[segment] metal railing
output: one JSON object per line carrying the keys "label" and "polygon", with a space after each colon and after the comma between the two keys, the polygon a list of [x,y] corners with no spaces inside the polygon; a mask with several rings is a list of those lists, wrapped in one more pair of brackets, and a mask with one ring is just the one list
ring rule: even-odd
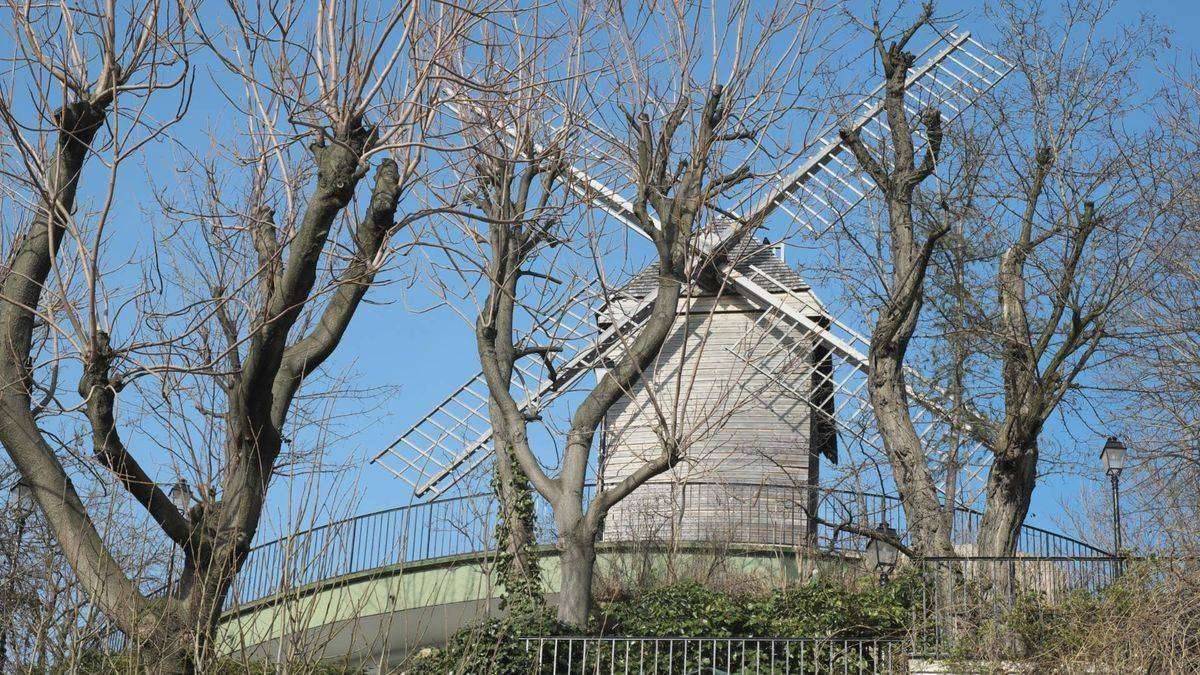
{"label": "metal railing", "polygon": [[[787,546],[813,546],[835,552],[861,552],[868,539],[853,530],[860,528],[874,528],[884,522],[903,534],[907,530],[906,519],[898,496],[806,486],[705,482],[689,482],[671,486],[670,494],[660,494],[658,512],[646,514],[644,521],[621,527],[611,522],[606,526],[605,539],[612,541],[653,538],[672,541],[697,542],[712,540],[737,544],[768,543]],[[1110,557],[1110,553],[1073,538],[1026,524],[1019,534],[1017,552],[1023,556]],[[964,555],[971,556],[982,518],[982,512],[958,507],[954,513],[953,540]],[[709,509],[718,504],[722,519],[681,517],[696,504]],[[664,487],[668,484],[648,484],[640,489]],[[552,522],[547,511],[538,521]],[[637,516],[625,510],[623,517]]]}
{"label": "metal railing", "polygon": [[528,672],[543,675],[642,673],[659,673],[663,675],[706,673],[773,673],[798,675],[812,673],[906,673],[905,645],[901,640],[881,639],[817,639],[610,637],[532,637],[522,639],[529,664]]}
{"label": "metal railing", "polygon": [[[491,549],[496,516],[495,502],[491,494],[478,494],[437,500],[346,518],[253,547],[225,603],[227,609],[330,579],[403,564],[483,552]],[[766,527],[774,545],[856,554],[864,549],[866,537],[847,531],[844,526],[873,527],[884,521],[902,533],[906,529],[898,498],[886,495],[819,488],[716,483],[683,483],[681,504],[720,498],[727,526],[714,529],[695,519],[673,519],[676,529],[656,535],[674,542],[760,544],[764,542],[762,529],[746,528],[748,522]],[[1104,557],[1110,554],[1073,538],[1025,525],[1019,539],[1019,553],[1025,556]],[[959,545],[972,543],[982,514],[961,508],[955,512],[955,540]],[[537,537],[540,544],[551,544],[557,539],[549,504],[536,499]],[[603,540],[610,542],[634,539],[610,528]],[[782,492],[794,495],[794,508],[780,510]]]}
{"label": "metal railing", "polygon": [[488,495],[469,495],[392,508],[343,519],[290,535],[253,547],[226,600],[226,610],[283,592],[343,576],[403,564],[490,550],[496,510]]}
{"label": "metal railing", "polygon": [[1073,597],[1095,597],[1118,581],[1125,561],[1117,558],[1077,557],[972,557],[968,558],[927,558],[917,562],[924,582],[920,605],[915,608],[914,636],[918,650],[941,653],[956,647],[985,653],[989,657],[1001,657],[1020,653],[1018,624],[1027,623],[1038,608],[1061,606]]}

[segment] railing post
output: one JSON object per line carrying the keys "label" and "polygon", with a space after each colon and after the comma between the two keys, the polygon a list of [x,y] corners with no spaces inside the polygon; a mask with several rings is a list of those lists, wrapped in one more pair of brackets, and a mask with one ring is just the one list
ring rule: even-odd
{"label": "railing post", "polygon": [[432,545],[432,509],[430,505],[437,502],[430,502],[425,506],[426,516],[426,526],[425,530],[426,534],[425,553],[425,557],[432,557],[430,556]]}

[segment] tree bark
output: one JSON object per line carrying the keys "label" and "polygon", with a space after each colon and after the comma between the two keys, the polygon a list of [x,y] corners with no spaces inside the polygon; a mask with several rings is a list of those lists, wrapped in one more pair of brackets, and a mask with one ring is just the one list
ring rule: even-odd
{"label": "tree bark", "polygon": [[888,122],[893,159],[891,168],[880,162],[862,140],[857,129],[846,129],[840,134],[862,168],[877,184],[887,204],[891,276],[885,280],[885,298],[871,335],[867,385],[869,397],[907,521],[912,549],[921,556],[953,556],[954,551],[923,445],[912,420],[904,369],[906,353],[919,320],[924,300],[924,283],[934,247],[949,228],[936,228],[923,242],[918,239],[913,213],[913,197],[916,187],[932,174],[941,147],[942,135],[940,115],[934,110],[924,110],[922,116],[929,142],[924,157],[917,163],[912,130],[905,104],[908,71],[915,59],[904,47],[915,32],[932,18],[932,6],[926,4],[922,16],[896,41],[886,48],[879,27],[875,27],[875,44],[885,76],[884,111]]}
{"label": "tree bark", "polygon": [[[552,156],[533,153],[530,143],[521,143],[512,149],[513,158],[490,157],[477,159],[474,166],[482,189],[478,206],[486,215],[490,256],[485,266],[489,291],[475,322],[476,348],[489,393],[488,408],[495,452],[495,489],[499,503],[499,572],[504,589],[503,603],[517,602],[524,610],[540,604],[541,590],[540,570],[533,549],[535,542],[532,489],[528,476],[518,460],[519,454],[529,452],[525,421],[509,393],[517,359],[546,354],[536,348],[519,353],[515,344],[514,321],[519,283],[528,259],[547,236],[539,220],[544,214],[560,166]],[[543,177],[542,200],[531,203],[530,189],[539,176]]]}
{"label": "tree bark", "polygon": [[1038,449],[1037,442],[1033,442],[1019,449],[1011,459],[996,458],[989,473],[986,488],[986,507],[980,523],[977,544],[979,556],[1011,556],[1016,554],[1021,530],[1029,509],[1037,474]]}
{"label": "tree bark", "polygon": [[300,228],[291,245],[288,263],[276,280],[250,341],[243,367],[234,373],[227,413],[226,467],[220,501],[203,502],[182,515],[150,479],[121,442],[114,415],[114,400],[122,385],[111,377],[113,354],[107,334],[98,332],[87,350],[79,388],[92,429],[93,452],[184,554],[184,565],[170,597],[149,600],[138,591],[105,546],[63,468],[39,430],[30,407],[28,358],[34,315],[69,214],[88,145],[103,120],[104,108],[81,104],[63,109],[59,146],[50,176],[51,196],[13,256],[12,272],[4,278],[3,297],[18,301],[0,303],[0,329],[5,347],[0,353],[0,438],[33,493],[86,592],[144,653],[148,666],[159,672],[185,672],[208,658],[211,640],[228,590],[245,560],[258,525],[274,463],[282,448],[282,428],[293,397],[303,378],[317,368],[333,350],[375,275],[375,258],[393,227],[400,189],[395,162],[386,159],[379,168],[370,208],[356,231],[357,251],[313,332],[289,347],[286,338],[309,299],[331,226],[350,201],[365,170],[359,163],[368,135],[362,128],[331,146],[313,147],[320,174]]}
{"label": "tree bark", "polygon": [[32,492],[68,563],[76,573],[84,590],[134,638],[150,638],[181,627],[178,615],[155,616],[152,605],[143,598],[105,546],[76,489],[38,427],[30,405],[32,374],[29,363],[35,314],[69,219],[74,211],[77,188],[93,139],[105,120],[112,95],[97,100],[78,101],[63,107],[54,116],[59,128],[56,148],[48,163],[46,193],[29,228],[14,250],[0,289],[0,440]]}
{"label": "tree bark", "polygon": [[541,576],[535,549],[535,517],[532,488],[527,478],[516,463],[511,446],[504,445],[496,447],[496,489],[499,506],[499,522],[497,526],[501,558],[500,577],[506,593],[502,599],[507,609],[524,611],[533,609],[542,599]]}
{"label": "tree bark", "polygon": [[1036,482],[1040,435],[1045,424],[1095,350],[1105,331],[1097,325],[1111,301],[1100,300],[1089,312],[1081,312],[1072,299],[1073,291],[1081,282],[1076,278],[1078,266],[1098,222],[1091,202],[1077,215],[1054,285],[1059,290],[1048,299],[1047,320],[1035,331],[1030,323],[1026,271],[1027,261],[1036,248],[1047,241],[1054,230],[1034,236],[1036,208],[1054,159],[1050,148],[1040,148],[1034,153],[1021,227],[1015,242],[1002,254],[997,275],[1001,322],[1005,419],[992,444],[993,460],[988,476],[985,507],[978,537],[978,554],[992,556],[1013,556],[1018,550],[1019,538]]}
{"label": "tree bark", "polygon": [[569,516],[564,516],[559,522],[561,546],[560,563],[560,593],[557,616],[559,623],[581,630],[586,630],[589,622],[592,600],[591,594],[596,557],[595,542],[597,532],[580,518],[572,520]]}
{"label": "tree bark", "polygon": [[910,418],[903,369],[903,361],[877,348],[874,341],[870,352],[870,398],[891,467],[901,504],[904,509],[911,546],[919,556],[954,556],[954,551],[946,521],[942,516],[942,506],[937,496],[935,482],[929,469],[924,448]]}
{"label": "tree bark", "polygon": [[678,316],[682,285],[687,279],[689,257],[695,254],[697,216],[720,192],[749,178],[748,168],[710,177],[711,154],[716,144],[743,136],[721,136],[721,130],[731,117],[722,86],[717,86],[705,97],[688,157],[673,168],[672,145],[692,101],[682,95],[656,131],[646,112],[630,118],[638,160],[636,170],[637,196],[632,205],[633,216],[655,243],[660,274],[647,319],[634,336],[626,336],[614,363],[573,413],[558,476],[549,477],[529,446],[526,426],[529,420],[511,394],[514,360],[540,350],[514,350],[512,314],[522,267],[537,244],[553,237],[530,216],[528,194],[535,177],[544,173],[543,195],[548,195],[565,167],[548,153],[535,153],[528,126],[517,129],[518,139],[497,156],[487,155],[473,162],[481,184],[478,201],[489,222],[487,275],[491,290],[475,326],[482,369],[489,388],[490,409],[497,449],[511,448],[516,467],[508,467],[504,458],[497,459],[502,481],[518,466],[554,510],[562,575],[559,618],[564,625],[586,631],[591,607],[591,587],[596,541],[602,521],[611,507],[645,482],[675,465],[682,457],[680,443],[666,420],[662,420],[663,449],[659,456],[645,462],[619,484],[599,491],[584,510],[584,484],[595,436],[609,409],[638,383],[659,353]]}

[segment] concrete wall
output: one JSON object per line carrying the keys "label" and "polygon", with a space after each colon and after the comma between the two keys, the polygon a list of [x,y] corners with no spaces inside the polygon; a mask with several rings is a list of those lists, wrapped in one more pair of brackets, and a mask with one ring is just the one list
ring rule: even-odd
{"label": "concrete wall", "polygon": [[[424,647],[442,645],[456,630],[498,610],[487,556],[471,554],[405,566],[395,566],[330,580],[297,590],[286,597],[269,598],[225,615],[217,637],[223,651],[256,660],[286,661],[292,654],[355,665],[370,663],[398,666],[409,653]],[[653,548],[603,546],[597,557],[597,578],[630,580],[642,575],[661,576],[669,568],[677,574],[691,569],[711,571],[719,565],[723,573],[753,577],[761,583],[780,586],[809,579],[814,568],[841,568],[845,561],[798,559],[792,550],[711,550],[693,549],[667,554]],[[560,582],[557,554],[545,549],[541,562],[547,602],[555,603]]]}

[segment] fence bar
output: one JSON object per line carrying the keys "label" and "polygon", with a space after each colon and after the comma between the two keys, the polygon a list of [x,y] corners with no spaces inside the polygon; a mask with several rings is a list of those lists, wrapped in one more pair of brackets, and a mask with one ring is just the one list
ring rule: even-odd
{"label": "fence bar", "polygon": [[537,654],[529,662],[529,672],[541,675],[562,675],[578,673],[659,673],[663,675],[729,673],[905,673],[906,662],[903,656],[908,645],[901,639],[747,638],[671,637],[560,637],[538,636],[522,638],[526,654]]}

